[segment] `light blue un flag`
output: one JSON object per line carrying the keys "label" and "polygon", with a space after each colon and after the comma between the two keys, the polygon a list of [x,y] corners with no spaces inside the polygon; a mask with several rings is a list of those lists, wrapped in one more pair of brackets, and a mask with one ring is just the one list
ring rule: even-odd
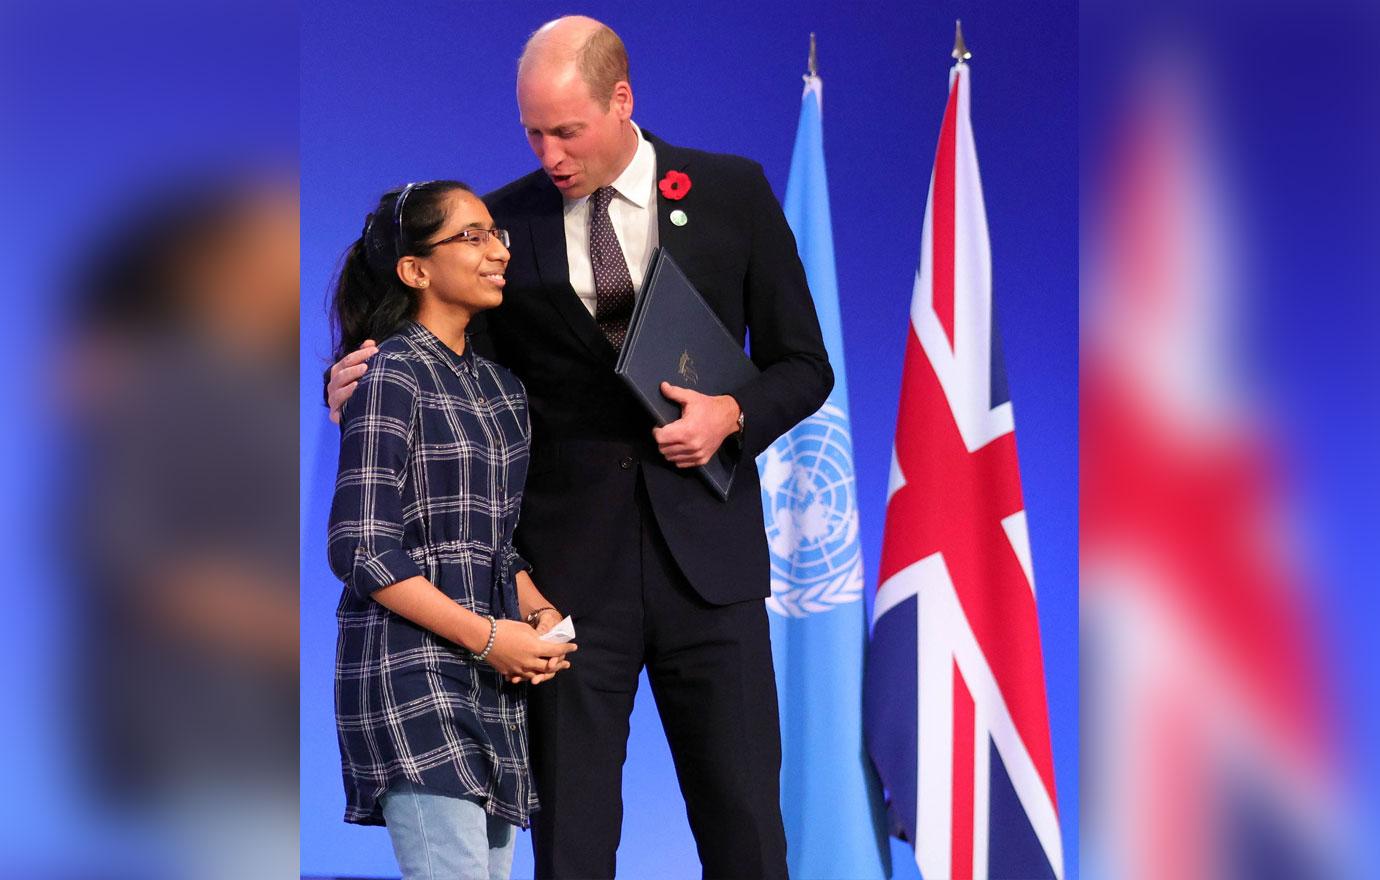
{"label": "light blue un flag", "polygon": [[864,583],[843,348],[821,122],[822,82],[812,75],[807,79],[784,205],[809,282],[835,378],[833,392],[821,409],[782,437],[758,458],[772,568],[772,596],[767,600],[780,705],[783,753],[782,802],[792,878],[886,878],[886,840],[880,822],[880,794],[863,747],[861,698],[867,626],[863,598]]}

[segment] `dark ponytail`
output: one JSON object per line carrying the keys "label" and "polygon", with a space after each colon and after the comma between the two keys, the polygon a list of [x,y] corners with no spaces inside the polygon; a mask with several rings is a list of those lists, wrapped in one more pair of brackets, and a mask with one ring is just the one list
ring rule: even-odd
{"label": "dark ponytail", "polygon": [[447,194],[456,190],[473,192],[466,184],[450,179],[408,185],[384,194],[373,212],[367,216],[361,236],[347,250],[335,283],[330,307],[333,337],[333,362],[356,350],[365,339],[373,339],[380,342],[394,333],[417,313],[417,292],[403,283],[396,273],[396,263],[404,255],[426,256],[432,250],[423,243],[442,227],[446,219],[442,203]]}

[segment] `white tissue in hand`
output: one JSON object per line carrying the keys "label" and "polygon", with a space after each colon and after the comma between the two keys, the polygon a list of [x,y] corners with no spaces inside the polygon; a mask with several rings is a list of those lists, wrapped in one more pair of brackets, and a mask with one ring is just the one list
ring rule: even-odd
{"label": "white tissue in hand", "polygon": [[572,641],[575,637],[575,631],[571,617],[567,615],[556,625],[540,636],[540,640],[556,643],[566,643]]}

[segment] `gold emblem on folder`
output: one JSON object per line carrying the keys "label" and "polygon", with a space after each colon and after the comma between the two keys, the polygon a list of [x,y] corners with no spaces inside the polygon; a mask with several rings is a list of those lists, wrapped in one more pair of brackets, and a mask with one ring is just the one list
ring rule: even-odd
{"label": "gold emblem on folder", "polygon": [[689,352],[685,350],[680,357],[677,369],[677,373],[684,381],[686,385],[695,385],[698,381],[698,376]]}

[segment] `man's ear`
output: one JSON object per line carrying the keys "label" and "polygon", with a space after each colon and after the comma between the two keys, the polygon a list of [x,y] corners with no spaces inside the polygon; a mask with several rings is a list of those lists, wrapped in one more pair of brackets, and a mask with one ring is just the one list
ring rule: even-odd
{"label": "man's ear", "polygon": [[406,286],[414,288],[425,288],[429,283],[425,266],[413,255],[405,255],[398,260],[396,266],[396,272],[399,278]]}
{"label": "man's ear", "polygon": [[626,120],[632,117],[634,100],[630,84],[626,81],[619,81],[614,87],[610,100],[611,105],[619,115],[620,120]]}

